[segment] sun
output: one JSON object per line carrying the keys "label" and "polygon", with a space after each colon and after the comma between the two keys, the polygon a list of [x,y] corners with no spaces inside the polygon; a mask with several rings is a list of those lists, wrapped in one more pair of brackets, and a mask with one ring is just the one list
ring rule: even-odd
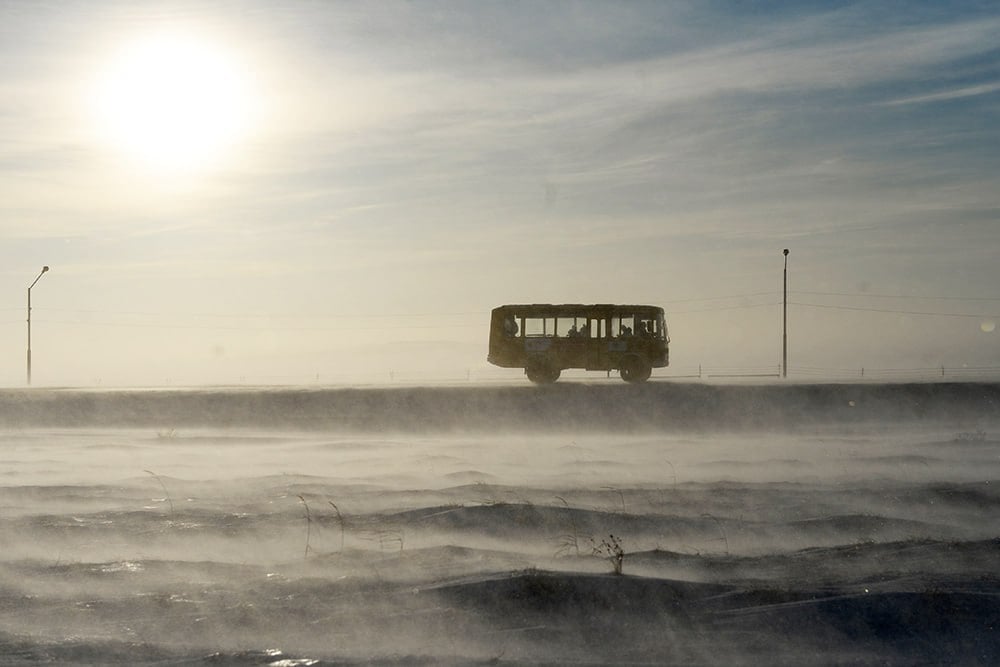
{"label": "sun", "polygon": [[182,34],[158,34],[130,43],[116,52],[91,88],[92,102],[91,107],[104,140],[140,162],[153,167],[172,170],[198,169],[218,163],[230,148],[249,133],[258,111],[249,71],[231,54],[212,43]]}

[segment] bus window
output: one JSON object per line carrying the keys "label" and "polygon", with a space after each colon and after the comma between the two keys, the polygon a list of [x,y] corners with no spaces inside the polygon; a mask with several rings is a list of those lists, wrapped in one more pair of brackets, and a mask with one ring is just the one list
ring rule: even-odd
{"label": "bus window", "polygon": [[569,338],[590,338],[594,337],[592,329],[591,320],[583,316],[577,317],[559,317],[557,320],[557,336]]}
{"label": "bus window", "polygon": [[559,335],[569,338],[579,338],[584,339],[593,338],[594,335],[592,323],[596,323],[596,320],[591,320],[585,317],[567,317],[565,318],[559,317]]}
{"label": "bus window", "polygon": [[524,320],[524,335],[529,337],[548,336],[554,336],[556,322],[554,317],[526,317]]}
{"label": "bus window", "polygon": [[611,324],[612,327],[611,332],[613,337],[628,337],[634,335],[634,317],[630,315],[628,316],[618,316],[612,317]]}
{"label": "bus window", "polygon": [[560,316],[556,322],[556,331],[555,335],[558,337],[576,337],[578,334],[578,318]]}
{"label": "bus window", "polygon": [[654,318],[637,318],[636,324],[635,335],[642,337],[658,337],[657,324],[657,320]]}

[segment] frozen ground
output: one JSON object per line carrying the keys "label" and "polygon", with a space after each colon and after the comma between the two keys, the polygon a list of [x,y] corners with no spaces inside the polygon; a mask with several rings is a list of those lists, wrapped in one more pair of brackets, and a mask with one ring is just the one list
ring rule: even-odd
{"label": "frozen ground", "polygon": [[[70,663],[171,664],[874,664],[925,663],[996,664],[1000,661],[1000,426],[996,385],[934,385],[795,387],[567,386],[336,391],[6,392],[0,399],[0,664]],[[613,575],[615,542],[622,547],[622,576]]]}

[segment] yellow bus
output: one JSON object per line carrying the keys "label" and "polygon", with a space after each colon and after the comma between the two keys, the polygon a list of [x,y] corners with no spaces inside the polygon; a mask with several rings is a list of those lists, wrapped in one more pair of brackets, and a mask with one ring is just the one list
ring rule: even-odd
{"label": "yellow bus", "polygon": [[647,381],[653,368],[667,367],[669,363],[669,338],[663,309],[657,306],[641,305],[524,304],[500,306],[492,310],[488,358],[489,363],[506,368],[523,368],[529,380],[535,383],[554,383],[565,369],[605,370],[618,370],[623,380],[635,383]]}

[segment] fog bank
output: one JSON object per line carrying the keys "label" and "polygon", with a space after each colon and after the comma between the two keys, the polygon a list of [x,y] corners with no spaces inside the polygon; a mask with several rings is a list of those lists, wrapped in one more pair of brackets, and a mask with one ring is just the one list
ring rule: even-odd
{"label": "fog bank", "polygon": [[821,423],[868,423],[876,421],[977,420],[1000,409],[1000,383],[802,384],[718,385],[658,382],[637,386],[596,383],[562,383],[551,386],[475,386],[328,388],[213,388],[177,390],[113,390],[29,389],[0,391],[0,427],[233,427],[360,431],[556,431],[581,429],[620,430],[786,428]]}

